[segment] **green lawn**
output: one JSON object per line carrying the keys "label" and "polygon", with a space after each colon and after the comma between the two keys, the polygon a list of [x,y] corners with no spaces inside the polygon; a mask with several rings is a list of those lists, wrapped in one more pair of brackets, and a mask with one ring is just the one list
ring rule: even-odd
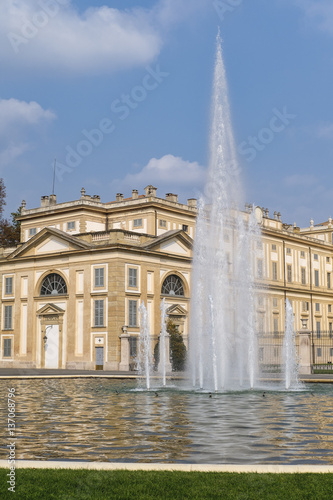
{"label": "green lawn", "polygon": [[181,499],[236,499],[243,500],[248,499],[317,500],[324,499],[331,500],[333,496],[333,474],[257,474],[178,472],[108,471],[64,470],[38,469],[16,469],[16,483],[15,494],[7,490],[6,477],[7,470],[0,469],[0,499],[14,498],[25,500],[45,499],[49,500],[58,499],[68,500],[75,499],[99,500],[110,499],[124,499],[143,500],[168,499],[172,500]]}

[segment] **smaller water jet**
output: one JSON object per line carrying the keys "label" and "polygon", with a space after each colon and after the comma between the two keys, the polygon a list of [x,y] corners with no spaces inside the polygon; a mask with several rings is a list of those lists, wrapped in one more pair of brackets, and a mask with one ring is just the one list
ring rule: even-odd
{"label": "smaller water jet", "polygon": [[150,391],[150,382],[152,366],[151,346],[148,316],[147,310],[143,301],[139,308],[140,318],[140,336],[139,341],[138,364],[138,371],[139,375],[144,376],[146,383],[146,389]]}
{"label": "smaller water jet", "polygon": [[285,389],[287,390],[299,387],[298,367],[297,354],[295,334],[294,325],[294,315],[291,303],[290,303],[289,299],[286,299],[285,312],[285,332],[283,344],[282,354],[283,358],[284,378]]}
{"label": "smaller water jet", "polygon": [[166,351],[167,345],[166,338],[168,334],[167,329],[166,320],[167,322],[167,313],[166,315],[167,306],[165,302],[165,298],[164,297],[160,305],[161,315],[161,330],[159,347],[160,351],[159,371],[161,372],[162,376],[162,380],[163,386],[166,386],[166,373],[167,355]]}

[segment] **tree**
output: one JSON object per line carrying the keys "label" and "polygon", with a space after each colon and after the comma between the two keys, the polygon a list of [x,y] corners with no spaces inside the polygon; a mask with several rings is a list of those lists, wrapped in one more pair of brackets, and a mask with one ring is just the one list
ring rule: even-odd
{"label": "tree", "polygon": [[[172,366],[172,371],[181,371],[185,370],[186,358],[187,351],[182,336],[179,332],[177,326],[173,323],[171,319],[168,319],[167,324],[167,332],[170,337],[170,358]],[[155,369],[157,369],[159,361],[160,353],[159,344],[160,346],[160,338],[154,348]]]}
{"label": "tree", "polygon": [[15,212],[11,213],[12,220],[11,222],[6,219],[1,218],[0,223],[0,246],[5,247],[9,247],[16,246],[20,241],[20,222],[15,219],[21,214],[21,207]]}
{"label": "tree", "polygon": [[4,208],[6,204],[6,190],[3,179],[0,177],[0,246],[4,247],[8,247],[15,246],[20,242],[20,222],[16,220],[21,214],[21,207],[15,212],[11,212],[11,223],[8,219],[4,219],[3,216]]}
{"label": "tree", "polygon": [[3,179],[1,177],[0,180],[0,219],[2,220],[4,210],[4,206],[6,205],[5,197],[6,199],[6,190]]}

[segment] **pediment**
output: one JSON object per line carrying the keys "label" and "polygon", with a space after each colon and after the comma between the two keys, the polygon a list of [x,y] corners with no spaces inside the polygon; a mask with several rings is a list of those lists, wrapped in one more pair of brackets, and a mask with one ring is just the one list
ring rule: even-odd
{"label": "pediment", "polygon": [[57,254],[70,251],[91,248],[90,244],[55,228],[47,227],[41,231],[15,250],[8,258],[25,257],[48,254]]}
{"label": "pediment", "polygon": [[193,240],[188,234],[181,230],[172,230],[174,231],[169,231],[149,242],[144,245],[147,249],[155,250],[167,253],[175,254],[183,256],[191,257],[191,253],[193,245]]}
{"label": "pediment", "polygon": [[53,237],[49,237],[41,244],[35,247],[36,254],[48,253],[65,251],[70,249],[70,247],[69,243],[58,238]]}
{"label": "pediment", "polygon": [[55,315],[64,314],[65,312],[63,309],[54,304],[50,303],[49,303],[45,305],[37,311],[37,315],[40,316]]}
{"label": "pediment", "polygon": [[160,245],[160,250],[169,253],[175,253],[183,255],[188,255],[190,250],[183,245],[175,238],[174,238]]}
{"label": "pediment", "polygon": [[187,311],[180,305],[178,304],[169,307],[166,312],[168,316],[185,316],[187,315]]}

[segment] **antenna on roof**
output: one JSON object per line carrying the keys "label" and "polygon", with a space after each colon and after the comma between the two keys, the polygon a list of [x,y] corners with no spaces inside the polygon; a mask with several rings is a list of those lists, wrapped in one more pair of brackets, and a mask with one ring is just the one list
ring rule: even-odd
{"label": "antenna on roof", "polygon": [[53,176],[53,180],[52,195],[54,195],[55,181],[55,177],[56,161],[56,157],[54,160]]}

